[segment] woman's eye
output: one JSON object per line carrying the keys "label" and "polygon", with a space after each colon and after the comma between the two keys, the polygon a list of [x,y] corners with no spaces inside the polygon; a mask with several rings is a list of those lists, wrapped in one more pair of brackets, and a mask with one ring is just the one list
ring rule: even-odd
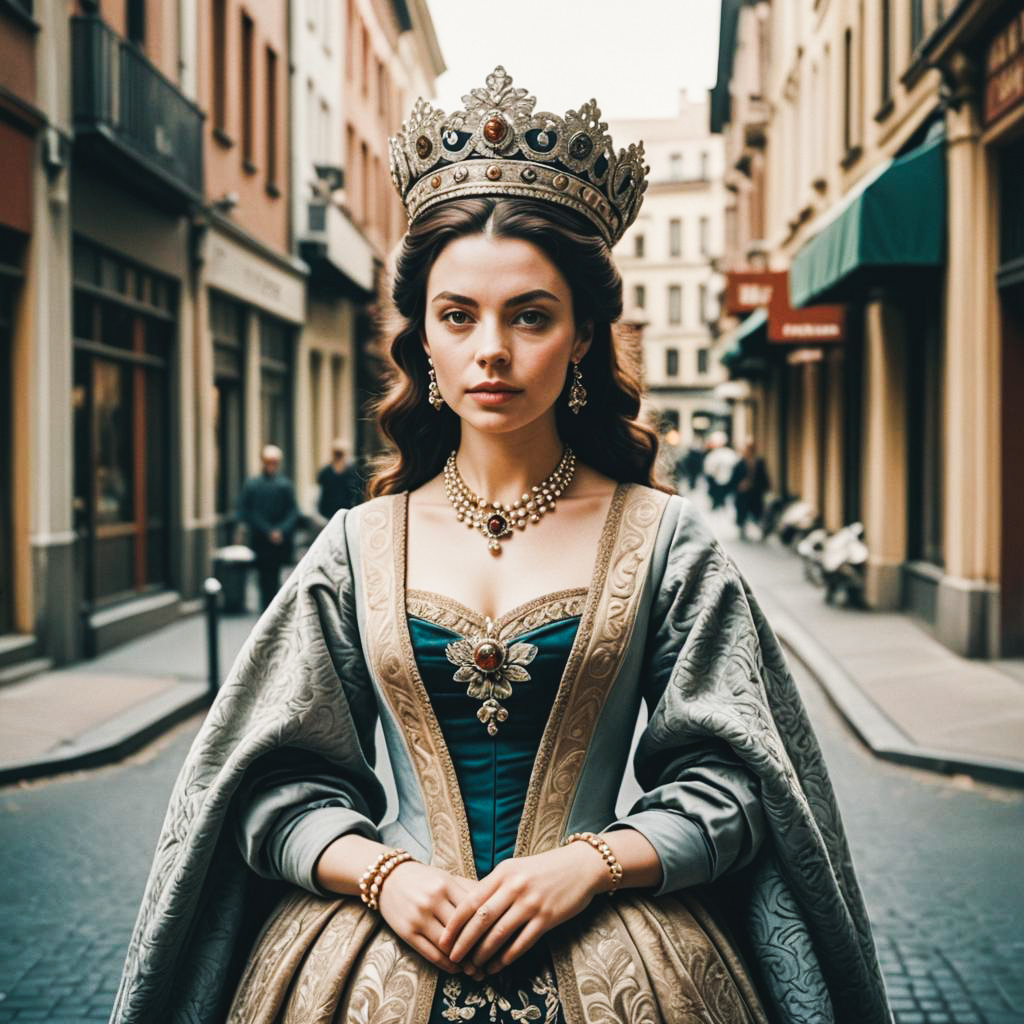
{"label": "woman's eye", "polygon": [[450,310],[442,315],[442,320],[456,326],[463,326],[470,323],[470,317],[465,311],[459,310]]}
{"label": "woman's eye", "polygon": [[539,310],[525,310],[518,315],[517,320],[524,326],[534,328],[542,327],[547,323],[548,319],[547,315]]}

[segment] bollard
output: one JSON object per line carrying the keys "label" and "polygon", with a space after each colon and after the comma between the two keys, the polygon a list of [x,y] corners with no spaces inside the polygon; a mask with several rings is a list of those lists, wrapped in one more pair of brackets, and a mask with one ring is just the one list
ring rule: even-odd
{"label": "bollard", "polygon": [[209,577],[204,581],[205,605],[207,624],[207,650],[209,698],[211,703],[216,696],[220,685],[219,652],[219,599],[222,589],[221,583],[215,577]]}

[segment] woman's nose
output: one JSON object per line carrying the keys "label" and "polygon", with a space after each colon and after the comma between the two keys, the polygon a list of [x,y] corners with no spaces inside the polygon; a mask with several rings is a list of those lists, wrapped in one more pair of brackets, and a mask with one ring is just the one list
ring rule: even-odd
{"label": "woman's nose", "polygon": [[477,362],[481,365],[508,361],[510,355],[504,333],[500,324],[489,318],[485,318],[481,321],[477,334]]}

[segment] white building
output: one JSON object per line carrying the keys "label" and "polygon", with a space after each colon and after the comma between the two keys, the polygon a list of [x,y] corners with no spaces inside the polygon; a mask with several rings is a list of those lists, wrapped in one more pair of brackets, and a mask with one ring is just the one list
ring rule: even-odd
{"label": "white building", "polygon": [[657,415],[663,433],[676,428],[681,446],[723,422],[730,408],[715,396],[715,388],[728,377],[720,363],[709,324],[717,320],[721,279],[714,269],[714,260],[723,250],[724,162],[722,137],[710,134],[707,97],[693,99],[683,92],[676,117],[614,121],[609,129],[616,147],[642,139],[650,167],[649,184],[639,216],[617,246],[615,256],[623,278],[625,308],[631,315],[642,314],[647,323],[644,333],[644,358],[648,408]]}

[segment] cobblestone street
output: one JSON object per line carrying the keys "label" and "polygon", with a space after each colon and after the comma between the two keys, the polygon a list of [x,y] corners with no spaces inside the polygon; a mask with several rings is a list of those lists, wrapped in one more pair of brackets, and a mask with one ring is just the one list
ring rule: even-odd
{"label": "cobblestone street", "polygon": [[[814,683],[797,665],[797,673],[836,782],[872,918],[898,1024],[1007,1024],[1024,1021],[1024,881],[1020,870],[1019,845],[1024,829],[1024,794],[878,762],[852,738]],[[106,1019],[115,991],[124,950],[173,777],[199,722],[192,720],[124,764],[0,791],[0,1023],[29,1021],[74,1022]]]}

